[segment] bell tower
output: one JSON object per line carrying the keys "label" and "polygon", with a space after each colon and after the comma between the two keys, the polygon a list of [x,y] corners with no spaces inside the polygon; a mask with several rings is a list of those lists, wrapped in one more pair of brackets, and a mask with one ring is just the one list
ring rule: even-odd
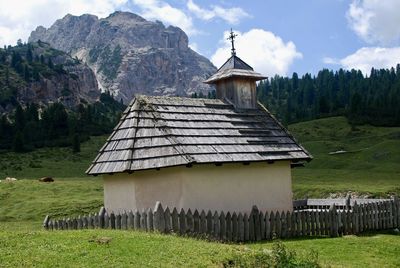
{"label": "bell tower", "polygon": [[233,33],[232,28],[228,38],[231,42],[231,56],[217,71],[217,72],[207,79],[204,83],[216,85],[216,94],[217,98],[225,101],[233,105],[237,109],[256,109],[257,105],[256,92],[256,81],[266,79],[266,77],[254,71],[252,67],[236,56],[236,51],[234,45],[234,40],[237,35]]}

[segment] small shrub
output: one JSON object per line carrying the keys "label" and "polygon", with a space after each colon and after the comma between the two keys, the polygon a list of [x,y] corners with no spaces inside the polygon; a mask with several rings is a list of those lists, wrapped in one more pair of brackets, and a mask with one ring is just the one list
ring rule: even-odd
{"label": "small shrub", "polygon": [[311,252],[303,258],[299,258],[294,251],[288,249],[280,242],[274,242],[272,250],[265,249],[259,250],[253,250],[249,249],[241,250],[236,252],[229,258],[223,261],[223,267],[230,268],[235,268],[239,267],[244,268],[250,267],[269,268],[292,268],[296,267],[313,268],[321,267],[318,261],[318,256],[316,252]]}

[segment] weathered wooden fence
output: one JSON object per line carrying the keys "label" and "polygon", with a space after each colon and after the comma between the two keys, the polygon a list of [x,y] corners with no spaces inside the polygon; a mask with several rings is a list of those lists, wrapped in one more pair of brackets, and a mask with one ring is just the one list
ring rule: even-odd
{"label": "weathered wooden fence", "polygon": [[333,204],[327,209],[305,209],[283,212],[266,212],[260,211],[254,206],[250,214],[240,213],[201,211],[182,210],[178,211],[174,208],[171,212],[168,207],[164,209],[158,201],[154,210],[150,209],[140,212],[108,213],[102,208],[99,213],[65,219],[51,219],[47,215],[43,224],[46,230],[62,230],[91,229],[95,228],[152,231],[157,231],[163,233],[173,233],[196,237],[201,237],[225,241],[241,242],[267,240],[275,238],[287,238],[305,236],[329,236],[333,237],[350,234],[358,234],[362,232],[373,230],[382,230],[400,227],[400,203],[397,198],[385,201],[373,202],[366,202],[359,205],[355,201],[352,206],[339,209]]}

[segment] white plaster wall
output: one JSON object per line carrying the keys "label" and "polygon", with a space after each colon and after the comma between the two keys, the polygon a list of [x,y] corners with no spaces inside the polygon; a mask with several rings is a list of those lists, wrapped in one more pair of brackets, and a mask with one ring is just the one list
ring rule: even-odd
{"label": "white plaster wall", "polygon": [[289,161],[281,161],[270,164],[263,162],[248,165],[236,164],[226,164],[222,166],[208,165],[195,165],[191,168],[183,167],[174,167],[157,170],[138,171],[131,174],[123,173],[104,176],[104,199],[106,210],[115,211],[153,208],[157,200],[164,206],[175,207],[179,209],[184,208],[225,211],[250,212],[252,206],[257,205],[260,210],[292,210],[291,170]]}

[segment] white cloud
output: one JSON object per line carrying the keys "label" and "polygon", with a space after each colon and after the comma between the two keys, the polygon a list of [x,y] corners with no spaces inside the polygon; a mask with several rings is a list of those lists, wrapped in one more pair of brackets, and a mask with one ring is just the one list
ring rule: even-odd
{"label": "white cloud", "polygon": [[322,61],[327,64],[340,64],[340,60],[339,60],[335,58],[328,57],[324,57]]}
{"label": "white cloud", "polygon": [[[260,29],[251,29],[251,30],[242,34],[240,32],[235,40],[235,46],[237,55],[250,65],[252,66],[254,70],[270,77],[276,74],[283,75],[287,75],[290,66],[295,59],[302,58],[302,54],[296,50],[296,47],[294,43],[290,41],[286,43],[278,36],[275,35],[271,32]],[[219,68],[230,56],[231,45],[225,38],[230,34],[225,31],[223,37],[220,42],[221,47],[217,49],[213,56],[211,57],[211,61]]]}
{"label": "white cloud", "polygon": [[331,64],[340,64],[343,68],[348,69],[354,69],[361,70],[364,75],[369,75],[372,68],[378,69],[383,68],[388,68],[395,67],[399,63],[400,55],[400,47],[387,48],[377,47],[363,47],[358,50],[354,53],[345,57],[345,58],[331,62],[325,62]]}
{"label": "white cloud", "polygon": [[236,7],[230,8],[224,8],[220,6],[212,5],[210,9],[205,9],[194,3],[193,0],[189,0],[187,3],[187,8],[199,18],[203,20],[210,20],[216,18],[222,19],[231,24],[238,24],[242,18],[250,17],[250,15],[241,8]]}
{"label": "white cloud", "polygon": [[190,43],[189,46],[191,49],[197,52],[199,52],[198,45],[197,43],[193,42],[194,43]]}
{"label": "white cloud", "polygon": [[131,1],[143,11],[140,15],[147,19],[152,20],[159,20],[167,24],[176,26],[181,28],[189,35],[198,33],[194,26],[191,17],[187,15],[181,10],[173,7],[167,3],[161,1],[155,0],[133,0]]}
{"label": "white cloud", "polygon": [[40,25],[48,27],[56,20],[64,16],[68,13],[75,15],[79,15],[87,13],[93,14],[102,17],[108,16],[111,13],[125,4],[128,0],[28,0],[15,0],[11,1],[7,0],[0,0],[0,45],[16,44],[17,39],[21,38],[23,41],[27,41],[30,32]]}
{"label": "white cloud", "polygon": [[390,44],[394,44],[400,40],[400,0],[353,0],[346,15],[351,28],[355,31],[355,33],[365,41],[369,43],[376,43],[385,45]]}

